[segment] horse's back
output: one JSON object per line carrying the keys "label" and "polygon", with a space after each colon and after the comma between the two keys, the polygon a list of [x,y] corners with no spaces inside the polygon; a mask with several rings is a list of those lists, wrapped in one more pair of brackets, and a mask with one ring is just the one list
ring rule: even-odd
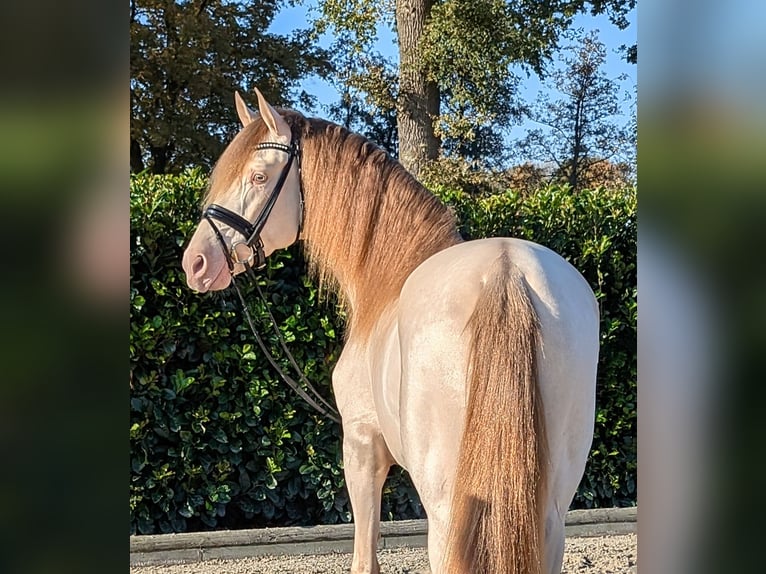
{"label": "horse's back", "polygon": [[[549,249],[527,241],[508,238],[495,238],[461,243],[436,254],[420,265],[406,281],[399,301],[397,327],[400,348],[401,370],[398,392],[401,463],[409,469],[419,490],[429,486],[418,483],[418,475],[433,476],[453,470],[465,411],[471,333],[466,327],[495,262],[504,252],[523,276],[540,323],[542,344],[538,354],[539,386],[543,401],[551,462],[552,480],[549,490],[557,504],[568,505],[582,473],[592,437],[596,367],[598,352],[598,310],[592,291],[584,279],[569,263]],[[498,361],[512,360],[504,349],[496,349]]]}

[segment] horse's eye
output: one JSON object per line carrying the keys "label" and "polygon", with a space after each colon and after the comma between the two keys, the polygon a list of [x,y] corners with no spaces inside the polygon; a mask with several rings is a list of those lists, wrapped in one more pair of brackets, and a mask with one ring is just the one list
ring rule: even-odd
{"label": "horse's eye", "polygon": [[259,172],[255,172],[252,176],[252,182],[256,184],[264,184],[267,180],[268,178],[266,174]]}

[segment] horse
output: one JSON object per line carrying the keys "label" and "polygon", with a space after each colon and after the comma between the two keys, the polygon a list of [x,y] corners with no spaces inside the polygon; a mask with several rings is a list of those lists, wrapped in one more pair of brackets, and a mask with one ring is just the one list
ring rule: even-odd
{"label": "horse", "polygon": [[452,212],[381,148],[343,127],[287,109],[273,108],[257,89],[258,110],[250,109],[237,92],[234,99],[242,127],[215,164],[203,202],[204,215],[185,249],[182,262],[189,287],[200,292],[225,289],[235,275],[264,263],[269,254],[301,240],[310,271],[324,292],[334,292],[347,313],[344,347],[332,374],[333,394],[342,419],[343,466],[354,519],[352,574],[379,573],[377,556],[382,488],[392,464],[407,469],[428,518],[428,558],[433,573],[560,573],[564,549],[564,518],[583,474],[593,435],[596,375],[599,345],[599,311],[593,292],[581,274],[557,253],[533,242],[509,237],[463,241]]}

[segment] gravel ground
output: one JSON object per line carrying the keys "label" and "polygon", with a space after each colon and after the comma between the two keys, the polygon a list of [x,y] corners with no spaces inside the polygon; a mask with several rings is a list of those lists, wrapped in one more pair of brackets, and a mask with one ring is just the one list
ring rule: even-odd
{"label": "gravel ground", "polygon": [[[346,574],[350,571],[351,554],[329,554],[325,555],[268,556],[226,561],[215,560],[186,564],[139,566],[130,567],[130,574]],[[592,538],[574,538],[567,540],[562,574],[590,573],[597,574],[632,574],[636,572],[637,549],[637,538],[635,534]],[[425,574],[429,572],[425,548],[384,549],[378,553],[382,574]]]}

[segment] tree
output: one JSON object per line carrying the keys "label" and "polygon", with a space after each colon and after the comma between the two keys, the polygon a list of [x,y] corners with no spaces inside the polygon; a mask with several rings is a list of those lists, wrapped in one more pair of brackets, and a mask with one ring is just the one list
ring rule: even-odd
{"label": "tree", "polygon": [[397,100],[397,122],[400,141],[400,150],[399,159],[408,170],[417,175],[427,162],[434,160],[438,155],[439,142],[434,129],[434,119],[438,116],[439,106],[439,96],[438,85],[434,77],[424,72],[422,65],[421,46],[425,44],[426,23],[436,0],[397,0],[395,4],[396,24],[399,46],[399,96]]}
{"label": "tree", "polygon": [[[574,15],[586,10],[594,14],[608,13],[613,23],[622,28],[627,26],[626,14],[635,7],[635,0],[381,0],[365,2],[354,0],[320,0],[321,15],[315,24],[317,34],[333,30],[338,38],[332,51],[340,57],[359,56],[369,53],[374,43],[378,25],[388,25],[395,31],[399,51],[398,82],[393,96],[397,117],[400,160],[415,176],[443,150],[442,143],[452,150],[484,150],[497,148],[480,142],[474,147],[472,142],[487,137],[497,139],[498,126],[504,126],[521,117],[522,108],[516,95],[521,73],[544,73],[545,64],[551,59],[561,34],[570,27]],[[385,86],[372,84],[367,80],[366,85],[352,84],[353,88],[375,100]]]}
{"label": "tree", "polygon": [[518,144],[518,155],[527,160],[532,160],[555,166],[554,177],[567,183],[574,192],[604,181],[614,181],[629,168],[635,147],[635,123],[631,122],[626,126],[617,125],[612,119],[619,114],[620,78],[608,79],[602,71],[606,58],[606,47],[598,40],[596,31],[583,37],[579,35],[577,44],[569,47],[560,59],[564,66],[551,74],[550,79],[555,89],[564,97],[554,101],[542,93],[529,112],[529,118],[545,127],[531,130]]}
{"label": "tree", "polygon": [[297,81],[312,73],[325,74],[330,70],[326,53],[314,46],[307,31],[297,31],[290,37],[280,36],[267,31],[283,0],[265,0],[254,4],[228,0],[131,0],[131,66],[130,88],[131,110],[131,170],[135,172],[148,168],[155,173],[175,172],[188,165],[211,166],[226,144],[239,127],[233,109],[234,90],[249,91],[256,85],[271,101],[284,105],[301,96],[294,93]]}
{"label": "tree", "polygon": [[509,182],[509,187],[526,195],[533,193],[535,190],[539,189],[550,180],[549,175],[543,167],[530,162],[526,162],[508,170],[507,175]]}
{"label": "tree", "polygon": [[[392,69],[388,61],[379,54],[366,54],[352,59],[347,53],[344,58],[335,62],[334,84],[341,94],[340,101],[328,107],[329,116],[348,129],[362,134],[369,138],[394,156],[398,156],[398,137],[396,103],[395,95],[397,91],[398,77],[396,70]],[[354,86],[365,86],[365,90]]]}

